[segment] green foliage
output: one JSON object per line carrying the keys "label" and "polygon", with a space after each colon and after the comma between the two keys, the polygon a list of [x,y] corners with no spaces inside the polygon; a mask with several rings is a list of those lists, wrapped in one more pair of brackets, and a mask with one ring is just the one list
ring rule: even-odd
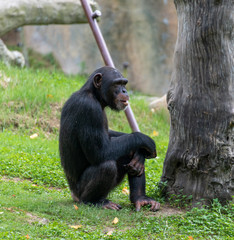
{"label": "green foliage", "polygon": [[208,235],[213,236],[214,239],[220,239],[214,236],[225,237],[234,237],[234,225],[233,221],[234,217],[234,205],[232,204],[229,206],[222,206],[216,198],[213,203],[211,208],[193,208],[190,212],[186,213],[182,222],[177,225],[183,232],[187,231],[191,235],[195,237],[200,237],[205,231]]}
{"label": "green foliage", "polygon": [[187,207],[191,207],[192,199],[192,195],[187,196],[182,194],[183,190],[182,189],[179,191],[180,193],[176,195],[177,194],[171,194],[168,199],[168,200],[170,203],[172,205],[176,207],[182,207],[186,208]]}
{"label": "green foliage", "polygon": [[[100,209],[83,205],[78,205],[79,209],[75,210],[60,163],[58,151],[58,126],[61,106],[70,95],[84,83],[85,77],[68,77],[58,72],[36,71],[25,69],[7,68],[2,66],[0,81],[4,81],[4,75],[12,80],[6,88],[0,87],[0,102],[1,106],[0,121],[1,130],[0,137],[0,239],[132,239],[233,239],[234,235],[233,217],[234,205],[222,206],[215,200],[211,208],[193,209],[187,212],[183,211],[172,216],[167,216],[172,209],[162,203],[162,209],[157,213],[150,212],[148,207],[143,208],[140,212],[135,212],[134,207],[130,204],[128,195],[122,194],[122,189],[129,186],[126,178],[110,195],[110,199],[121,204],[124,208],[119,212]],[[163,203],[158,184],[162,171],[163,162],[167,149],[169,133],[169,121],[168,116],[165,112],[153,113],[148,108],[147,98],[143,97],[138,94],[131,93],[131,106],[134,112],[141,131],[151,136],[156,142],[158,155],[157,159],[150,159],[146,161],[147,194]],[[107,110],[110,128],[118,131],[131,132],[123,112],[117,113]],[[174,199],[174,206],[180,206],[189,199],[182,195]],[[34,133],[40,134],[35,139],[29,137]],[[112,222],[116,216],[119,220],[115,226]],[[76,230],[70,226],[83,225]]]}
{"label": "green foliage", "polygon": [[40,55],[42,54],[37,53],[33,50],[32,49],[28,49],[28,53],[29,59],[28,58],[30,68],[37,69],[35,70],[42,69],[46,69],[55,70],[55,69],[59,70],[60,68],[59,64],[54,57],[52,53],[49,53],[45,55]]}

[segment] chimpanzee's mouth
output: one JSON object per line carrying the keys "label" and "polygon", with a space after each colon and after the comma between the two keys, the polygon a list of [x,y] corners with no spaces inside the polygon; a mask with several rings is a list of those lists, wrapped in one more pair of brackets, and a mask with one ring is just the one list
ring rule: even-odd
{"label": "chimpanzee's mouth", "polygon": [[126,100],[122,100],[120,101],[124,104],[122,105],[128,106],[128,101]]}

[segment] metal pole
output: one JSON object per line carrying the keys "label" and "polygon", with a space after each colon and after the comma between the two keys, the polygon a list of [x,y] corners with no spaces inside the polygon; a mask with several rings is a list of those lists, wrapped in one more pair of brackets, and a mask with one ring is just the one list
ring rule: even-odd
{"label": "metal pole", "polygon": [[[88,0],[80,0],[86,15],[92,31],[98,46],[106,66],[115,67],[105,42],[96,19],[97,17],[101,16],[101,12],[97,10],[94,13],[91,8],[91,7],[87,1]],[[125,109],[125,114],[131,128],[133,132],[138,132],[140,131],[137,123],[131,108],[129,104],[126,110]]]}

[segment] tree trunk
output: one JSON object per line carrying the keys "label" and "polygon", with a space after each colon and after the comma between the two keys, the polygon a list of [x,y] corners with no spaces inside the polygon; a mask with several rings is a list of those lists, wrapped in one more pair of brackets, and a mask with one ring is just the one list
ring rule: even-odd
{"label": "tree trunk", "polygon": [[[13,29],[25,25],[37,25],[60,24],[70,24],[87,23],[87,19],[85,15],[81,4],[79,0],[16,0],[10,0],[8,1],[4,0],[0,0],[0,36],[1,36]],[[90,1],[91,6],[96,9],[98,5],[94,2]]]}
{"label": "tree trunk", "polygon": [[174,68],[172,76],[171,87],[167,95],[168,107],[171,117],[171,124],[169,145],[163,169],[162,182],[167,182],[167,186],[164,193],[168,195],[175,194],[192,195],[193,205],[198,202],[209,204],[213,198],[217,198],[224,203],[229,200],[234,193],[234,135],[233,100],[234,96],[233,89],[234,63],[233,4],[233,0],[175,0],[178,17],[178,34],[174,58]]}

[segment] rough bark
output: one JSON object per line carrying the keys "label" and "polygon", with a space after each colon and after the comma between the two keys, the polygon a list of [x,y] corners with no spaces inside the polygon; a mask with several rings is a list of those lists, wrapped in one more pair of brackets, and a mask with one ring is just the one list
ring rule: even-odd
{"label": "rough bark", "polygon": [[[37,25],[60,24],[68,24],[87,23],[87,19],[85,15],[82,7],[80,1],[76,0],[20,0],[14,0],[8,1],[4,0],[0,0],[0,37],[6,33],[11,30],[24,25]],[[96,2],[90,1],[91,6],[95,8],[97,7]]]}
{"label": "rough bark", "polygon": [[234,37],[233,28],[234,24],[233,15],[234,5],[232,0],[175,0],[178,18],[178,34],[174,57],[174,68],[171,83],[171,88],[168,93],[167,98],[171,119],[170,139],[163,169],[162,182],[168,182],[164,192],[168,195],[177,194],[192,195],[193,199],[193,205],[198,202],[209,204],[213,198],[217,198],[222,202],[229,201],[234,193],[234,113],[233,102],[234,94],[233,90],[234,62]]}

